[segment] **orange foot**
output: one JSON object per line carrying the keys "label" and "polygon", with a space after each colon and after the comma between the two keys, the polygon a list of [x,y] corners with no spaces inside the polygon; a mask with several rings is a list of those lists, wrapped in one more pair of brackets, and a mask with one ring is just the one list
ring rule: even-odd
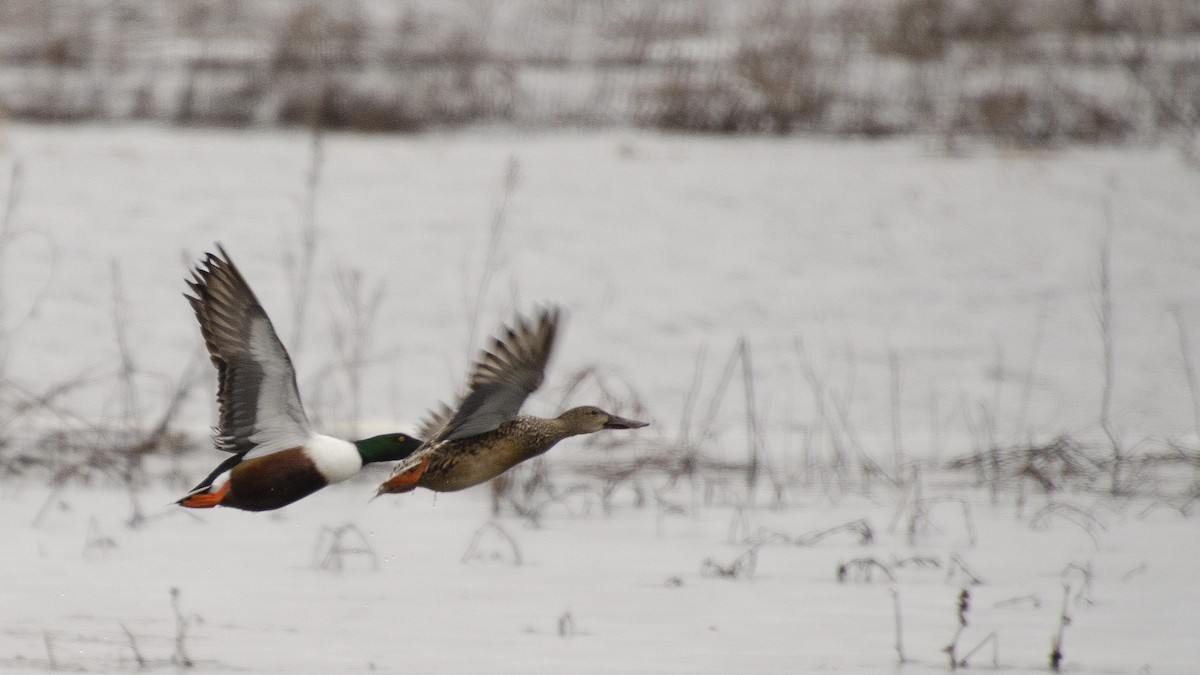
{"label": "orange foot", "polygon": [[419,464],[401,473],[391,477],[380,486],[377,494],[390,493],[404,493],[415,489],[426,468],[429,464],[430,458],[427,456],[421,460]]}
{"label": "orange foot", "polygon": [[227,480],[217,492],[203,492],[189,495],[178,501],[177,503],[185,507],[192,508],[211,508],[219,504],[225,496],[229,489],[231,483]]}

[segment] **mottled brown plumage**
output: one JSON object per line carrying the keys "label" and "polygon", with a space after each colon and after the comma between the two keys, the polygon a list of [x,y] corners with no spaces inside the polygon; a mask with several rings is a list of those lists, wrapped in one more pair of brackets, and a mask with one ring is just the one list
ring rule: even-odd
{"label": "mottled brown plumage", "polygon": [[485,482],[522,462],[544,453],[560,441],[571,436],[592,433],[605,429],[628,429],[644,427],[646,423],[619,417],[591,405],[572,408],[555,418],[547,419],[517,414],[525,399],[540,386],[554,345],[560,314],[557,308],[549,308],[540,312],[533,323],[521,317],[483,352],[472,371],[467,392],[454,409],[443,406],[433,413],[421,433],[426,439],[422,447],[396,466],[391,477],[379,487],[378,493],[399,493],[422,487],[437,491],[457,491]]}

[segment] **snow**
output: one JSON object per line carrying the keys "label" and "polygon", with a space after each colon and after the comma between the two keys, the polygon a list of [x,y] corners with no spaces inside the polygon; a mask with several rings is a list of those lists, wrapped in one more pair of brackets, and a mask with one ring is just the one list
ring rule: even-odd
{"label": "snow", "polygon": [[[957,509],[933,509],[934,529],[918,535],[914,545],[906,533],[906,516],[894,494],[848,499],[834,506],[819,500],[786,511],[740,510],[726,504],[689,508],[688,514],[656,517],[653,508],[621,503],[610,517],[586,510],[582,500],[548,511],[539,530],[510,517],[495,522],[514,540],[522,562],[512,564],[513,549],[488,528],[465,563],[476,532],[490,520],[479,492],[435,497],[427,492],[366,503],[367,482],[337,484],[272,516],[220,509],[194,516],[162,507],[146,524],[127,528],[128,498],[118,490],[91,488],[64,492],[36,525],[31,525],[48,495],[41,487],[7,490],[0,516],[6,539],[0,570],[8,581],[0,632],[5,637],[0,669],[37,670],[48,665],[44,642],[49,634],[60,667],[132,671],[135,665],[123,625],[135,636],[140,652],[158,666],[175,654],[170,588],[179,588],[182,612],[203,618],[190,628],[184,646],[200,670],[253,672],[741,673],[896,672],[893,589],[900,595],[906,665],[900,672],[944,672],[961,588],[970,589],[968,624],[957,649],[961,657],[993,631],[998,635],[999,673],[1044,672],[1066,585],[1071,585],[1064,645],[1066,672],[1189,672],[1199,654],[1194,639],[1199,598],[1195,560],[1200,553],[1195,524],[1170,507],[1145,511],[1146,504],[1130,503],[1097,509],[1086,501],[1057,498],[1095,512],[1095,538],[1067,519],[1032,517],[1046,502],[1032,498],[1021,515],[1011,500],[990,505],[983,495],[966,490],[978,541],[972,547]],[[726,566],[750,548],[730,524],[745,517],[750,532],[761,528],[797,535],[866,517],[876,534],[875,542],[862,545],[856,536],[837,534],[808,547],[764,543],[751,578],[713,578],[701,572],[706,558]],[[323,529],[353,523],[375,554],[345,557],[342,571],[316,568],[317,548]],[[875,577],[838,583],[836,566],[864,556],[892,566],[893,558],[928,557],[938,568],[895,567],[896,582]],[[987,646],[969,661],[975,667],[991,670],[992,650]],[[141,495],[146,504],[165,503],[173,494],[157,490]],[[949,567],[957,554],[982,585]],[[888,531],[894,510],[905,515],[896,531]],[[107,547],[86,545],[89,540],[111,539]]]}
{"label": "snow", "polygon": [[[947,157],[914,140],[865,143],[803,139],[721,139],[625,132],[520,134],[485,132],[401,137],[333,135],[325,138],[315,218],[319,230],[312,305],[298,346],[283,258],[298,245],[310,141],[303,133],[183,131],[146,127],[13,127],[7,132],[7,161],[20,163],[20,195],[13,226],[28,232],[7,248],[3,283],[9,324],[21,317],[38,290],[47,288],[34,316],[9,343],[9,375],[35,389],[79,374],[106,375],[115,361],[111,265],[119,265],[131,345],[148,388],[171,386],[200,340],[181,294],[187,267],[219,240],[242,267],[293,354],[309,412],[333,427],[345,419],[345,387],[328,326],[340,307],[332,282],[336,270],[361,270],[367,289],[383,284],[360,417],[372,429],[412,422],[461,383],[468,356],[489,330],[542,300],[563,303],[570,314],[548,385],[591,364],[625,380],[642,398],[660,434],[677,425],[703,349],[702,396],[707,397],[738,336],[749,340],[768,447],[793,446],[814,406],[801,372],[811,365],[846,402],[850,419],[868,446],[890,448],[892,353],[899,363],[901,421],[906,452],[923,456],[931,445],[967,450],[967,412],[987,408],[1003,441],[1097,431],[1102,380],[1100,332],[1096,320],[1099,248],[1110,231],[1116,358],[1113,418],[1126,444],[1195,433],[1175,311],[1192,346],[1200,337],[1200,226],[1200,177],[1168,149],[1106,148],[1044,153],[979,152]],[[480,282],[489,226],[509,159],[519,162],[519,181],[506,209],[495,274],[485,290],[477,335],[467,338],[468,310]],[[202,395],[182,415],[185,428],[200,431],[212,417]],[[73,403],[89,419],[113,396],[91,389]],[[743,408],[734,401],[721,407],[722,428],[741,429]],[[930,440],[933,416],[945,437]],[[547,407],[545,395],[530,402],[536,412]]]}
{"label": "snow", "polygon": [[[88,382],[60,401],[74,416],[38,420],[44,426],[117,420],[128,410],[148,425],[201,344],[181,281],[201,253],[220,241],[243,270],[292,353],[309,415],[325,433],[349,433],[348,383],[329,321],[345,312],[333,283],[339,270],[360,270],[366,290],[383,285],[362,386],[359,432],[410,430],[433,402],[451,397],[485,332],[541,301],[561,302],[570,313],[545,388],[526,407],[537,415],[557,409],[572,374],[594,365],[619,397],[639,400],[652,427],[629,435],[646,452],[674,442],[687,415],[706,452],[740,459],[747,451],[741,382],[716,401],[718,380],[739,338],[747,340],[766,457],[784,472],[800,467],[799,455],[833,453],[828,410],[838,401],[864,454],[890,468],[897,437],[906,457],[954,456],[976,448],[985,420],[1000,444],[1061,434],[1097,438],[1103,376],[1097,319],[1100,246],[1108,234],[1112,263],[1115,357],[1113,421],[1124,444],[1144,450],[1146,439],[1195,441],[1195,421],[1183,357],[1200,347],[1200,176],[1168,148],[1079,148],[1029,154],[979,148],[949,156],[920,140],[853,142],[806,138],[702,138],[627,131],[530,133],[489,130],[412,137],[326,135],[314,216],[319,229],[313,299],[298,344],[285,260],[303,220],[310,140],[304,133],[10,125],[1,146],[20,187],[0,268],[5,376],[33,393],[83,374]],[[218,510],[197,515],[167,506],[187,485],[150,486],[136,496],[152,519],[128,528],[129,496],[111,485],[69,486],[57,494],[33,480],[0,483],[1,669],[136,670],[127,629],[151,665],[164,666],[176,651],[170,588],[178,588],[181,611],[204,618],[189,625],[185,648],[200,670],[266,672],[897,672],[892,590],[902,603],[906,673],[943,672],[964,573],[947,568],[956,554],[977,577],[960,656],[995,630],[1001,672],[1044,671],[1067,582],[1073,590],[1063,648],[1068,672],[1189,672],[1196,660],[1199,535],[1183,504],[1077,495],[997,497],[956,485],[930,486],[927,492],[969,503],[974,544],[958,501],[938,502],[929,527],[910,542],[906,496],[881,488],[864,495],[798,490],[779,511],[729,498],[707,502],[703,484],[647,482],[653,498],[642,508],[622,492],[606,516],[590,491],[547,507],[540,529],[509,515],[482,532],[475,559],[460,561],[489,517],[485,488],[436,497],[426,492],[368,502],[378,471],[267,515]],[[759,545],[753,578],[712,578],[701,572],[706,559],[729,566],[752,546],[743,537],[761,527],[797,537],[861,518],[869,520],[876,538],[866,545],[844,531],[810,546]],[[494,274],[485,287],[477,335],[467,333],[506,166],[516,159],[520,178],[505,207]],[[378,557],[350,555],[341,573],[313,566],[322,535],[351,523]],[[895,567],[896,581],[836,581],[837,564],[869,556],[885,564],[919,555],[938,561],[938,568]],[[199,437],[213,416],[212,381],[203,382],[180,415],[179,426]],[[115,322],[125,330],[137,367],[135,400],[120,388]],[[603,450],[568,440],[546,457],[557,469],[587,462]],[[216,451],[187,459],[181,483],[202,477],[220,458]],[[990,669],[991,647],[983,647],[970,664]],[[114,265],[123,301],[114,310]],[[517,542],[519,566],[501,531]]]}

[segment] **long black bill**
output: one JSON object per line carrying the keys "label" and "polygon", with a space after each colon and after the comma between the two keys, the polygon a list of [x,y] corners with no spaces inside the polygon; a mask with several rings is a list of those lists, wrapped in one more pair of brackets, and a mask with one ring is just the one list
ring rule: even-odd
{"label": "long black bill", "polygon": [[604,425],[604,429],[634,429],[648,426],[649,423],[620,417],[615,415],[610,415],[608,420]]}

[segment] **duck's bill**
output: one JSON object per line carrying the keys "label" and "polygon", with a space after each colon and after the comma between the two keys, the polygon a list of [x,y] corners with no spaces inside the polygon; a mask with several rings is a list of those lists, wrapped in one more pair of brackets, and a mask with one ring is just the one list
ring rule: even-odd
{"label": "duck's bill", "polygon": [[648,426],[649,423],[615,416],[610,416],[608,421],[604,424],[604,429],[634,429]]}

